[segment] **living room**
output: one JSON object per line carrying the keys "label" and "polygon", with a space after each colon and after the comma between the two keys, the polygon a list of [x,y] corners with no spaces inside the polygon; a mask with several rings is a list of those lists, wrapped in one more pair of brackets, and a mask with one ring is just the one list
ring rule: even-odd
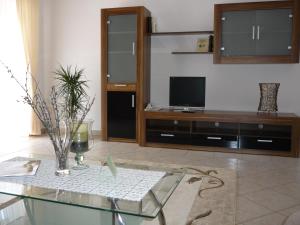
{"label": "living room", "polygon": [[[35,110],[37,117],[31,116],[30,107],[14,108],[15,114],[2,112],[7,124],[1,135],[5,140],[4,148],[0,150],[2,161],[18,156],[41,160],[36,175],[29,179],[0,176],[0,192],[4,194],[0,199],[0,224],[52,225],[57,224],[148,224],[193,225],[197,224],[248,225],[291,225],[300,224],[300,181],[299,162],[300,134],[299,121],[300,107],[298,103],[300,74],[299,55],[299,23],[300,13],[298,0],[291,1],[209,0],[164,0],[125,1],[117,0],[86,1],[72,0],[33,0],[38,13],[36,39],[30,41],[36,45],[38,63],[30,71],[37,83],[39,95],[47,104],[21,97],[24,95],[10,77],[27,82],[25,59],[17,60],[24,64],[11,64],[16,55],[0,54],[0,59],[5,69],[0,72],[9,79],[2,80],[3,98],[6,105],[20,97],[26,104],[47,107],[53,103],[53,89],[59,82],[56,76],[69,69],[70,74],[83,70],[87,96],[80,123],[88,122],[88,152],[71,151],[75,136],[70,140],[71,152],[66,154],[68,167],[55,172],[50,161],[59,160],[59,144],[67,140],[47,123],[44,111]],[[230,21],[229,12],[249,12],[256,11],[255,17],[245,32],[251,42],[257,42],[256,51],[263,49],[272,53],[266,54],[247,54],[237,38],[230,47],[226,41],[225,23]],[[150,187],[141,198],[135,189],[124,195],[128,182],[123,183],[120,188],[105,193],[101,190],[122,177],[131,181],[142,172],[147,172]],[[282,29],[266,40],[267,25],[259,25],[259,11],[282,11],[290,29],[284,24]],[[19,45],[27,51],[18,38],[0,39],[3,43],[1,49]],[[191,90],[194,82],[201,88],[200,105],[191,101],[199,95],[198,88],[188,96],[184,90]],[[123,48],[127,41],[130,45],[127,50],[134,59],[132,68],[123,56],[127,54]],[[1,28],[6,27],[9,20],[3,20],[5,0],[0,0]],[[262,16],[262,23],[281,25],[273,14],[272,19]],[[22,136],[11,138],[11,134],[23,121]],[[136,15],[134,29],[127,32],[124,27],[132,28],[129,16]],[[21,21],[19,7],[15,12],[14,25]],[[199,47],[199,42],[204,40],[209,48],[203,52]],[[127,101],[132,118],[128,119],[124,105]],[[96,190],[90,190],[100,179],[103,185]],[[279,41],[288,43],[285,49],[278,47],[277,36]],[[261,85],[271,85],[266,97]],[[17,121],[13,120],[21,109],[25,114]],[[243,35],[242,28],[238,28],[239,22],[231,26]],[[72,128],[60,124],[52,126],[67,130]],[[12,0],[18,8],[24,0]],[[14,88],[14,94],[9,98],[4,95]],[[180,88],[171,87],[177,78]],[[230,57],[230,49],[240,54]],[[20,37],[25,31],[19,27]],[[20,102],[14,107],[25,107]],[[97,170],[99,180],[93,177]],[[282,33],[291,36],[281,38]],[[32,94],[29,88],[25,94]],[[129,70],[133,75],[125,75]],[[177,102],[183,99],[188,103]],[[114,59],[119,53],[122,57]]]}

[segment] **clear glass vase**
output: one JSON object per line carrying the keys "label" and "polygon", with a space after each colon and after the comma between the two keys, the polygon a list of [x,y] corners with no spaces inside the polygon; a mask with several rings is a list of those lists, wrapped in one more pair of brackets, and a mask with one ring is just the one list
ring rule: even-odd
{"label": "clear glass vase", "polygon": [[55,169],[55,175],[60,176],[70,175],[70,172],[68,160],[68,156],[70,148],[71,141],[70,134],[70,126],[68,121],[63,121],[61,122],[60,122],[58,127],[55,128],[57,129],[53,129],[53,132],[49,135],[53,145],[55,153],[56,158]]}
{"label": "clear glass vase", "polygon": [[[89,167],[88,165],[84,163],[84,153],[88,151],[92,148],[94,142],[93,138],[92,131],[93,120],[84,120],[79,126],[75,134],[72,138],[72,142],[70,146],[70,151],[76,154],[75,157],[76,165],[71,168],[75,170],[80,170],[85,169]],[[78,123],[75,122],[73,126],[73,127],[77,127]]]}
{"label": "clear glass vase", "polygon": [[69,165],[68,154],[69,151],[67,150],[63,150],[66,151],[66,154],[62,154],[56,155],[56,168],[55,175],[59,176],[63,176],[71,174],[70,173]]}

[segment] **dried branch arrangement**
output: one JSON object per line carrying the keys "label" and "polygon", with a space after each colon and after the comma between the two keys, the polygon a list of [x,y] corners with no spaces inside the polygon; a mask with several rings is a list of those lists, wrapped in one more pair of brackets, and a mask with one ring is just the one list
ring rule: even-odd
{"label": "dried branch arrangement", "polygon": [[[57,159],[62,159],[62,164],[65,157],[67,157],[70,145],[74,136],[93,105],[95,98],[90,99],[87,95],[81,96],[80,103],[81,103],[80,108],[76,112],[72,111],[72,118],[70,115],[70,99],[70,95],[66,95],[66,92],[62,93],[60,86],[52,86],[49,98],[49,104],[44,96],[36,80],[30,75],[28,66],[26,73],[26,80],[24,84],[19,81],[13,73],[11,69],[1,61],[0,62],[14,81],[15,80],[25,93],[21,98],[22,101],[30,106],[41,122],[47,133],[53,145]],[[33,90],[29,89],[31,80],[33,81]],[[64,165],[60,166],[64,168]]]}

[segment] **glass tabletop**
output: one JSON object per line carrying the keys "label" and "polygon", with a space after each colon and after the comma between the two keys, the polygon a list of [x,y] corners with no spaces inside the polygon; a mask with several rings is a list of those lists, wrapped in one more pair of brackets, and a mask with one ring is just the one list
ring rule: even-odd
{"label": "glass tabletop", "polygon": [[[132,169],[142,171],[157,171],[164,172],[164,176],[147,192],[141,200],[136,201],[107,197],[96,194],[84,193],[73,191],[68,191],[56,188],[51,188],[37,187],[37,186],[14,182],[9,180],[4,180],[0,178],[0,193],[19,197],[27,199],[32,199],[41,200],[47,202],[58,203],[72,206],[76,206],[93,209],[119,213],[124,214],[148,218],[152,219],[155,218],[166,203],[184,176],[184,171],[172,169],[173,168],[140,165],[132,163],[123,162],[121,163],[116,163],[117,168]],[[29,158],[41,160],[49,160],[48,156],[33,155]],[[100,161],[88,161],[91,166],[100,165]],[[110,182],[108,179],[103,182]]]}

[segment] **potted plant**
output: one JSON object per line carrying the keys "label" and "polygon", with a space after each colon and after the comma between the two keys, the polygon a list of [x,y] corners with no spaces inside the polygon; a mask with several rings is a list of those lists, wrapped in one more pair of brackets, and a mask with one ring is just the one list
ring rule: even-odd
{"label": "potted plant", "polygon": [[60,66],[55,72],[56,77],[55,78],[58,82],[58,90],[63,100],[63,104],[65,104],[67,116],[70,120],[72,124],[71,129],[77,129],[72,138],[72,142],[70,146],[70,151],[76,154],[75,159],[78,164],[72,168],[75,169],[84,169],[89,167],[83,163],[84,156],[83,154],[91,148],[92,134],[92,128],[93,120],[87,120],[79,121],[85,108],[86,102],[89,102],[89,97],[85,89],[88,88],[87,82],[84,78],[84,70],[74,67],[74,70],[70,65],[64,68],[61,64]]}

